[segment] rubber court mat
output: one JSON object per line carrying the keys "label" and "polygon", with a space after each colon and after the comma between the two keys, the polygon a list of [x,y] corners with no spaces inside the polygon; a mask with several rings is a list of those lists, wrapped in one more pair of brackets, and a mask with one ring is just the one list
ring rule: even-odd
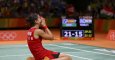
{"label": "rubber court mat", "polygon": [[[104,48],[100,47],[91,46],[79,44],[75,44],[66,42],[64,43],[57,43],[53,44],[55,43],[51,44],[44,44],[44,47],[50,50],[57,51],[64,53],[65,53],[71,56],[73,60],[115,60],[115,49]],[[31,54],[29,50],[28,49],[27,45],[0,45],[0,60],[26,60],[27,55],[28,56],[31,56]]]}

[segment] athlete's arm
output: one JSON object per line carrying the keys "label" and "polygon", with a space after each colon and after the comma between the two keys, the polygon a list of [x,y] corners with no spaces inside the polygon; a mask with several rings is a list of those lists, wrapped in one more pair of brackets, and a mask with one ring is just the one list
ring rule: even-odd
{"label": "athlete's arm", "polygon": [[47,29],[46,27],[45,32],[44,31],[40,29],[36,29],[35,32],[36,34],[37,32],[38,36],[40,36],[44,39],[49,40],[54,40],[54,37],[48,28]]}
{"label": "athlete's arm", "polygon": [[43,37],[45,39],[47,39],[54,40],[54,36],[53,35],[49,29],[46,24],[46,22],[45,18],[41,17],[41,26],[44,27],[44,32],[43,29],[40,33],[39,31],[39,35]]}

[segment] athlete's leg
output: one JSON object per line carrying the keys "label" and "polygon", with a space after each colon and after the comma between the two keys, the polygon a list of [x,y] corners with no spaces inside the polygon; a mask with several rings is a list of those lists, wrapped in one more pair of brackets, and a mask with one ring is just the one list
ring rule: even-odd
{"label": "athlete's leg", "polygon": [[45,56],[43,60],[50,60],[50,58],[46,57]]}
{"label": "athlete's leg", "polygon": [[61,53],[58,58],[54,59],[51,60],[71,60],[73,59],[69,56],[65,54]]}
{"label": "athlete's leg", "polygon": [[[29,56],[29,58],[28,56],[26,60],[35,60],[35,58],[31,56]],[[47,57],[43,57],[45,58],[42,60],[51,60]]]}
{"label": "athlete's leg", "polygon": [[[59,57],[55,59],[50,59],[53,60],[71,60],[73,59],[69,56],[65,54],[61,53],[60,53]],[[28,60],[35,60],[34,57],[31,56],[26,59]],[[42,60],[51,60],[47,57],[43,57],[45,58]]]}
{"label": "athlete's leg", "polygon": [[28,56],[26,60],[35,60],[34,57],[30,56],[29,57]]}

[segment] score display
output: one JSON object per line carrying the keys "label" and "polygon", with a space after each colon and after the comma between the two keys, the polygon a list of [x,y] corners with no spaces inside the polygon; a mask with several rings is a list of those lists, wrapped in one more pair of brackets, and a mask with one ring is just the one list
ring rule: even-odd
{"label": "score display", "polygon": [[78,19],[74,19],[66,18],[62,19],[62,23],[60,24],[62,24],[61,31],[61,37],[64,39],[68,39],[66,40],[70,39],[69,40],[73,39],[84,40],[92,40],[94,37],[94,24],[93,17],[91,16],[79,16],[79,18]]}
{"label": "score display", "polygon": [[92,31],[90,30],[63,30],[62,33],[63,36],[66,37],[72,37],[79,38],[88,37],[92,37]]}
{"label": "score display", "polygon": [[64,37],[83,37],[84,34],[82,33],[85,31],[81,30],[63,30],[62,35],[64,35]]}

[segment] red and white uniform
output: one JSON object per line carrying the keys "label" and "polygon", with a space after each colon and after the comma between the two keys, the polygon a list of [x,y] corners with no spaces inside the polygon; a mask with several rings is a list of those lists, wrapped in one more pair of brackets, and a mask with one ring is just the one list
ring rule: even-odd
{"label": "red and white uniform", "polygon": [[41,60],[46,56],[50,58],[50,59],[54,59],[53,54],[58,54],[58,52],[55,52],[45,49],[42,44],[42,37],[36,38],[34,36],[34,31],[38,28],[33,28],[29,29],[29,30],[27,34],[27,38],[28,46],[35,59],[36,60]]}

